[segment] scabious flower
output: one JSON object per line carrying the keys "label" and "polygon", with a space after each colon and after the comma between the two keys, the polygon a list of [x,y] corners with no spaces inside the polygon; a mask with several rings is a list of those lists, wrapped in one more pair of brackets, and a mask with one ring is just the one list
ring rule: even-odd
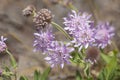
{"label": "scabious flower", "polygon": [[67,27],[63,28],[68,31],[70,31],[68,32],[72,34],[74,31],[75,30],[82,27],[90,27],[90,23],[94,21],[91,21],[90,19],[91,17],[92,16],[86,13],[83,13],[83,14],[80,12],[77,13],[76,11],[72,10],[72,14],[69,14],[67,18],[66,16],[64,19],[64,25]]}
{"label": "scabious flower", "polygon": [[80,14],[82,13],[80,12],[77,13],[77,12],[73,10],[72,13],[74,14],[70,14],[68,18],[64,18],[64,23],[66,27],[64,29],[68,31],[69,33],[73,38],[73,39],[72,43],[76,44],[73,46],[78,47],[79,47],[79,52],[83,46],[84,47],[87,48],[90,44],[91,46],[94,41],[95,41],[94,38],[94,29],[93,29],[91,24],[94,22],[90,20],[91,16],[92,15],[88,15],[87,13]]}
{"label": "scabious flower", "polygon": [[1,36],[0,45],[0,53],[4,51],[5,51],[5,50],[7,47],[6,43],[4,41],[8,40],[6,39],[8,38],[3,38],[5,37]]}
{"label": "scabious flower", "polygon": [[92,46],[95,41],[94,36],[94,29],[92,29],[88,27],[85,28],[81,29],[83,30],[76,30],[76,31],[73,36],[73,40],[70,42],[74,43],[74,47],[79,47],[79,52],[84,46],[84,48],[88,48],[88,46]]}
{"label": "scabious flower", "polygon": [[101,48],[105,48],[108,44],[111,44],[111,39],[114,35],[114,28],[111,26],[110,26],[108,22],[104,23],[100,22],[97,26],[95,32],[95,41],[96,41],[95,45]]}
{"label": "scabious flower", "polygon": [[50,26],[49,28],[43,31],[44,30],[40,30],[38,33],[34,33],[35,38],[33,46],[34,46],[34,51],[42,51],[44,53],[47,51],[49,50],[47,50],[51,43],[54,39],[54,35],[52,34],[52,30]]}
{"label": "scabious flower", "polygon": [[71,48],[61,42],[60,43],[56,41],[54,41],[51,43],[51,47],[49,49],[49,53],[47,57],[45,59],[50,65],[51,63],[51,67],[56,67],[54,66],[60,65],[61,69],[62,68],[64,67],[64,63],[70,64],[68,63],[70,63],[69,60],[71,58],[70,54],[74,49],[75,48]]}

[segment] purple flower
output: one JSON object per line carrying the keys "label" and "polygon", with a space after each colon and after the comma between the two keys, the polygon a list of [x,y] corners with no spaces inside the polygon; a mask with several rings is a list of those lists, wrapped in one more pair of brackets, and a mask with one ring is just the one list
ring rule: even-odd
{"label": "purple flower", "polygon": [[91,27],[90,23],[94,22],[90,20],[91,17],[92,16],[86,13],[81,14],[81,12],[79,12],[77,13],[76,11],[72,10],[72,14],[69,14],[69,17],[66,18],[65,16],[64,21],[64,25],[67,27],[63,28],[68,31],[69,31],[70,35],[71,34],[75,31],[73,30],[77,30],[78,28],[85,27]]}
{"label": "purple flower", "polygon": [[80,12],[78,13],[77,13],[74,11],[71,12],[74,14],[70,14],[68,18],[64,18],[64,23],[66,27],[65,26],[65,31],[66,29],[73,38],[72,43],[76,44],[73,46],[78,47],[79,47],[79,50],[80,52],[81,48],[85,47],[86,49],[90,44],[91,46],[94,42],[95,41],[94,36],[94,29],[91,27],[93,27],[92,23],[93,25],[93,21],[90,20],[91,16],[92,15],[89,15],[86,13],[81,14]]}
{"label": "purple flower", "polygon": [[0,45],[0,53],[4,51],[5,51],[5,50],[7,47],[6,43],[4,41],[8,40],[6,39],[8,38],[3,38],[5,37],[1,36]]}
{"label": "purple flower", "polygon": [[96,29],[95,32],[95,38],[96,44],[95,45],[99,47],[104,48],[109,44],[111,44],[111,39],[114,35],[114,28],[111,26],[110,26],[108,22],[106,23],[102,23],[102,22],[98,24]]}
{"label": "purple flower", "polygon": [[45,30],[41,30],[37,33],[34,33],[35,38],[34,43],[33,45],[35,49],[33,50],[36,51],[42,51],[44,54],[46,52],[51,43],[54,39],[54,35],[52,34],[52,30],[53,29],[49,28]]}
{"label": "purple flower", "polygon": [[88,27],[84,27],[84,28],[79,29],[74,32],[73,36],[73,40],[70,42],[74,43],[74,47],[79,47],[79,52],[84,46],[84,48],[88,48],[88,46],[92,46],[95,41],[94,36],[94,29]]}
{"label": "purple flower", "polygon": [[70,63],[69,60],[71,58],[70,53],[71,52],[75,49],[73,48],[71,48],[61,42],[59,44],[57,41],[53,41],[51,45],[51,48],[49,48],[49,53],[47,57],[45,59],[50,65],[51,63],[51,67],[56,67],[54,66],[60,65],[61,69],[62,68],[64,67],[64,63],[70,64],[68,63]]}

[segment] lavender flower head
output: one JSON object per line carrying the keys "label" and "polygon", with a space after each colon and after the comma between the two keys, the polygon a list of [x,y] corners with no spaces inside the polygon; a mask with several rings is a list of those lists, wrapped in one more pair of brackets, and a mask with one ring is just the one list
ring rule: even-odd
{"label": "lavender flower head", "polygon": [[53,41],[51,45],[51,48],[49,48],[49,53],[47,57],[45,59],[50,65],[51,63],[51,67],[56,67],[54,66],[60,65],[61,69],[62,68],[64,67],[64,63],[70,64],[68,63],[70,63],[69,60],[71,58],[70,54],[74,49],[75,48],[71,48],[61,42],[60,43],[56,41]]}
{"label": "lavender flower head", "polygon": [[83,13],[82,16],[80,12],[77,14],[74,10],[73,12],[72,10],[73,14],[69,15],[69,18],[64,18],[65,22],[64,20],[65,27],[66,25],[65,30],[67,30],[69,33],[73,38],[73,39],[72,43],[76,44],[73,46],[78,47],[79,47],[79,51],[82,50],[80,49],[84,47],[87,48],[90,44],[91,46],[93,42],[94,44],[95,39],[94,38],[94,29],[92,27],[91,23],[92,23],[94,22],[90,20],[91,15],[86,14],[88,13]]}
{"label": "lavender flower head", "polygon": [[96,43],[95,45],[101,48],[105,48],[108,44],[111,44],[111,39],[114,35],[114,28],[111,26],[110,26],[108,22],[106,23],[100,23],[97,25],[97,29],[95,31],[95,37],[96,41],[95,39]]}
{"label": "lavender flower head", "polygon": [[72,14],[69,14],[69,16],[64,18],[64,24],[66,27],[64,29],[69,31],[71,35],[74,31],[75,30],[79,29],[77,28],[86,27],[90,27],[90,23],[94,22],[90,20],[91,17],[92,16],[86,13],[81,14],[81,12],[79,12],[77,13],[76,11],[72,10]]}
{"label": "lavender flower head", "polygon": [[52,34],[52,30],[50,26],[48,29],[44,31],[44,30],[39,31],[38,33],[34,33],[35,38],[33,46],[34,46],[34,51],[42,51],[44,53],[47,51],[49,50],[47,50],[51,43],[54,39],[54,35]]}
{"label": "lavender flower head", "polygon": [[79,30],[76,30],[76,31],[73,36],[73,40],[71,42],[75,44],[74,47],[79,47],[79,52],[84,46],[84,48],[88,48],[88,46],[92,46],[95,41],[94,36],[94,29],[87,27],[84,28]]}
{"label": "lavender flower head", "polygon": [[6,39],[8,38],[3,38],[5,37],[1,36],[0,45],[0,53],[4,51],[5,51],[5,50],[7,47],[6,43],[4,41],[8,40]]}

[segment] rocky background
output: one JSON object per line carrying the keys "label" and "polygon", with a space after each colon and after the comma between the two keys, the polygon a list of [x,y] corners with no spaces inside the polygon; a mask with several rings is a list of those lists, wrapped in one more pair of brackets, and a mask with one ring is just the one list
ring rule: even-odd
{"label": "rocky background", "polygon": [[[67,14],[70,10],[60,5],[54,5],[47,1],[53,1],[51,0],[0,0],[0,36],[3,35],[8,38],[7,42],[9,49],[13,54],[18,62],[18,71],[20,75],[25,75],[30,77],[31,78],[35,69],[39,69],[42,73],[48,66],[43,59],[43,56],[39,53],[34,53],[33,50],[32,44],[34,39],[33,34],[35,31],[34,25],[31,18],[27,18],[22,15],[22,10],[27,6],[31,4],[35,6],[37,9],[38,10],[42,8],[46,8],[50,9],[55,16],[53,20],[59,24],[60,24],[64,21],[63,20],[62,18],[67,15]],[[113,40],[114,40],[117,45],[117,46],[120,51],[120,0],[73,0],[73,3],[79,10],[87,12],[91,14],[92,12],[93,16],[93,20],[94,18],[96,22],[100,20],[105,21],[109,21],[115,28],[116,29],[115,34],[116,34]],[[73,76],[75,75],[74,72],[76,68],[76,67],[69,65],[62,70],[58,68],[59,69],[53,69],[51,74],[49,75],[51,76],[50,79],[53,80],[66,80],[66,76],[68,79],[69,80],[74,80]],[[0,54],[0,64],[4,64],[4,59],[5,60],[6,60],[5,62],[9,62],[8,59],[8,55],[4,54]],[[62,40],[61,38],[65,39],[65,37],[61,35],[62,36],[57,36],[58,40]],[[60,34],[56,29],[55,31],[56,35]]]}

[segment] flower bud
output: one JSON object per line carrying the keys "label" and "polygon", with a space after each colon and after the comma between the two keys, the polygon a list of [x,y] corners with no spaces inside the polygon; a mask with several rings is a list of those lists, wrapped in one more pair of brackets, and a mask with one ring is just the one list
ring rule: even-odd
{"label": "flower bud", "polygon": [[98,49],[94,47],[92,47],[88,49],[86,53],[86,60],[85,58],[86,62],[90,62],[92,64],[96,63],[99,58],[100,54],[99,56],[100,53]]}

